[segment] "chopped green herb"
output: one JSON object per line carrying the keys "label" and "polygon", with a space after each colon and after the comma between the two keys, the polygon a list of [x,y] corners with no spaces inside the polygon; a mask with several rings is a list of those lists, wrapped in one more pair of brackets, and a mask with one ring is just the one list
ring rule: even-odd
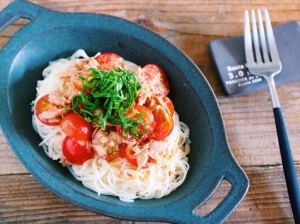
{"label": "chopped green herb", "polygon": [[[79,96],[75,96],[72,100],[72,109],[78,113],[89,122],[93,122],[98,124],[104,130],[107,122],[114,126],[123,125],[123,135],[128,130],[129,133],[133,135],[138,135],[134,132],[141,123],[142,115],[135,119],[126,117],[124,115],[132,106],[137,95],[138,90],[142,88],[135,74],[125,69],[117,68],[111,71],[101,70],[90,68],[91,73],[85,78],[79,75],[79,79],[83,82],[83,88]],[[90,90],[90,94],[85,94],[87,87]]]}

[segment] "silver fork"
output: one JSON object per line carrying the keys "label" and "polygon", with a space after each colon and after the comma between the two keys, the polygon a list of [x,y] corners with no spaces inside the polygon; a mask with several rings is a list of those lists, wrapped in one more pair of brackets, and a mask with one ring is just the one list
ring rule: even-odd
{"label": "silver fork", "polygon": [[267,80],[270,92],[276,126],[283,166],[287,187],[295,223],[300,223],[300,194],[298,180],[287,133],[285,126],[280,104],[275,85],[274,76],[280,72],[282,67],[279,57],[268,12],[267,9],[264,9],[264,14],[266,30],[266,34],[264,29],[262,16],[260,10],[258,10],[258,18],[259,34],[258,36],[256,25],[256,18],[254,10],[251,11],[252,25],[252,35],[251,35],[248,11],[246,9],[244,16],[244,36],[245,52],[248,70],[251,74],[261,76]]}

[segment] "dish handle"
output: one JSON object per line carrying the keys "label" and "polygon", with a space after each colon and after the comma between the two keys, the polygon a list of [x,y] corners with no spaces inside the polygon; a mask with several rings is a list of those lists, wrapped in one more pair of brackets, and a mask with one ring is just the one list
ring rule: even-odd
{"label": "dish handle", "polygon": [[231,167],[225,171],[223,176],[220,177],[218,183],[214,192],[215,193],[220,184],[223,180],[227,180],[231,184],[231,188],[227,194],[214,210],[207,214],[203,219],[205,223],[220,223],[224,221],[236,208],[240,203],[246,194],[248,190],[249,186],[249,181],[246,175],[240,166],[236,162],[233,158],[234,160]]}
{"label": "dish handle", "polygon": [[[210,171],[208,175],[215,178],[208,180],[208,183],[202,184],[208,186],[214,186],[212,192],[199,206],[199,202],[195,201],[194,198],[199,198],[199,195],[203,194],[204,188],[199,188],[192,193],[186,200],[187,204],[184,206],[177,207],[172,209],[174,211],[178,211],[178,214],[182,214],[182,216],[176,216],[177,221],[175,221],[173,216],[174,221],[180,223],[221,223],[232,213],[242,200],[246,194],[248,190],[249,186],[249,182],[248,178],[240,166],[236,162],[233,157],[231,162],[230,160],[227,164],[231,164],[225,168],[222,166],[216,167]],[[227,194],[214,210],[205,216],[201,216],[195,213],[198,209],[207,202],[216,191],[220,185],[223,180],[227,180],[231,184],[231,188]],[[215,173],[219,173],[220,175],[216,176]]]}
{"label": "dish handle", "polygon": [[0,13],[0,32],[10,25],[15,21],[21,18],[25,18],[30,20],[31,22],[35,20],[37,17],[41,8],[42,7],[37,6],[37,5],[20,0],[15,0],[3,9]]}

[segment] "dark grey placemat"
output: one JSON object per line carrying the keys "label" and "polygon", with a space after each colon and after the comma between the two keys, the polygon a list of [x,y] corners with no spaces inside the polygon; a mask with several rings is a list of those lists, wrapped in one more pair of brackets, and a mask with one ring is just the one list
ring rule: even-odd
{"label": "dark grey placemat", "polygon": [[[268,89],[268,84],[262,77],[250,75],[246,66],[246,62],[244,48],[244,35],[236,36],[212,41],[209,46],[211,56],[218,75],[221,81],[225,93],[229,96],[237,96]],[[290,82],[292,82],[300,79],[300,28],[298,22],[294,21],[285,24],[273,27],[273,30],[282,66],[282,70],[279,74],[275,76],[275,82],[277,86]]]}

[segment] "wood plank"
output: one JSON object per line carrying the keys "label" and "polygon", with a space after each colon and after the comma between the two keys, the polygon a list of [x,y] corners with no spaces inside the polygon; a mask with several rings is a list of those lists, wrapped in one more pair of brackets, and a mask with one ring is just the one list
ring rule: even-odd
{"label": "wood plank", "polygon": [[[218,96],[218,100],[224,119],[229,144],[233,154],[241,166],[257,165],[267,165],[282,164],[281,160],[274,120],[272,109],[269,99],[269,95],[268,90],[260,93],[251,94],[247,96],[232,98],[222,96]],[[298,90],[300,87],[300,81],[298,81],[278,88],[279,97],[282,99],[282,108],[284,115],[295,162],[299,164],[300,158],[300,141],[299,137],[300,131],[300,114],[295,111],[299,111],[300,100]],[[0,165],[0,174],[4,174],[24,172],[24,168],[19,164],[11,149],[0,131],[0,161],[3,161]]]}
{"label": "wood plank", "polygon": [[28,173],[28,172],[20,162],[17,158],[5,139],[1,130],[0,128],[0,175],[9,174],[17,174]]}
{"label": "wood plank", "polygon": [[[170,31],[174,31],[180,33],[184,33],[201,35],[226,36],[238,35],[243,33],[243,10],[262,7],[261,1],[243,2],[239,0],[225,1],[201,1],[201,3],[195,0],[191,1],[160,1],[160,0],[148,2],[145,5],[143,1],[131,1],[133,0],[122,1],[118,0],[114,1],[109,1],[108,5],[106,1],[77,1],[75,2],[54,0],[50,1],[42,1],[34,0],[33,2],[44,7],[55,10],[67,12],[90,12],[103,13],[120,17],[130,20],[135,20],[141,18],[153,21],[158,25]],[[275,24],[279,24],[285,21],[296,20],[300,20],[300,16],[297,11],[300,7],[299,1],[289,1],[288,6],[283,2],[279,2],[274,5],[272,0],[264,1],[267,6],[271,16],[271,21]],[[281,10],[284,6],[285,10]]]}
{"label": "wood plank", "polygon": [[[109,1],[109,5],[106,1],[69,1],[53,0],[49,1],[43,0],[31,0],[33,3],[52,10],[67,12],[82,12],[103,13],[120,17],[133,21],[141,18],[155,22],[155,24],[169,31],[180,33],[215,36],[229,36],[243,34],[243,10],[261,7],[261,1],[243,2],[239,0],[226,1],[226,4],[222,1],[203,1],[199,4],[197,0],[191,1],[153,1],[145,3],[144,1],[135,1],[131,0],[123,1],[118,0],[114,1]],[[289,1],[288,5],[283,2],[275,4],[270,0],[265,2],[270,13],[273,24],[280,24],[287,21],[294,20],[300,20],[300,16],[297,11],[300,7],[299,1]],[[0,9],[4,7],[13,0],[1,0]],[[284,6],[285,10],[281,11]]]}
{"label": "wood plank", "polygon": [[[46,223],[51,222],[70,222],[75,223],[80,222],[89,223],[98,221],[110,223],[131,223],[129,222],[116,220],[106,217],[97,215],[81,209],[66,202],[49,191],[38,182],[30,175],[25,174],[23,175],[0,175],[0,219],[2,223],[15,222],[29,223],[38,222]],[[228,218],[225,223],[293,223],[292,215],[291,211],[284,178],[281,165],[273,167],[248,167],[244,169],[251,182],[249,191],[244,199],[232,214]],[[228,182],[220,186],[220,188],[214,195],[205,205],[204,211],[197,214],[207,214],[222,200],[224,196],[223,192],[228,192],[230,185]],[[297,172],[300,176],[300,165],[297,165]]]}
{"label": "wood plank", "polygon": [[[228,139],[232,152],[239,163],[246,166],[253,165],[261,165],[282,164],[281,160],[276,130],[272,108],[268,91],[263,91],[263,92],[251,94],[243,97],[230,98],[222,96],[218,97],[218,101],[224,118]],[[300,114],[296,112],[300,109],[299,93],[300,81],[282,86],[277,88],[279,97],[281,100],[282,109],[289,135],[290,142],[295,162],[299,164],[300,158],[300,141],[299,137],[300,129]]]}
{"label": "wood plank", "polygon": [[[109,6],[103,2],[98,2],[91,8],[81,2],[59,1],[51,1],[32,1],[40,5],[54,10],[67,11],[86,11],[90,12],[95,11],[104,13],[108,11],[112,14],[117,14],[122,7],[133,17],[128,18],[134,21],[139,20],[141,24],[158,31],[164,28],[168,31],[160,33],[160,34],[183,50],[200,68],[212,87],[217,96],[224,119],[230,145],[233,153],[239,163],[244,166],[256,164],[264,165],[273,164],[281,164],[281,160],[278,148],[278,144],[272,110],[269,100],[269,92],[265,91],[241,97],[229,98],[225,96],[223,92],[210,58],[208,50],[208,45],[211,40],[219,37],[212,36],[211,32],[207,35],[197,35],[190,32],[182,33],[177,30],[169,29],[163,22],[171,23],[175,25],[190,21],[190,23],[205,23],[210,20],[201,18],[197,22],[194,17],[198,13],[203,13],[214,23],[225,25],[234,21],[237,21],[242,24],[242,20],[236,19],[243,16],[236,13],[241,13],[241,7],[233,8],[234,4],[240,3],[240,1],[230,1],[229,5],[225,12],[235,13],[224,22],[224,14],[216,10],[221,10],[225,6],[221,4],[206,2],[202,3],[204,8],[211,7],[207,12],[200,7],[196,7],[190,11],[190,2],[186,3],[181,2],[176,4],[170,1],[163,4],[159,1],[154,1],[147,7],[151,9],[156,6],[158,10],[151,10],[147,12],[146,8],[141,7],[142,2],[134,4],[133,0],[123,4],[118,1],[111,1]],[[300,142],[298,135],[300,131],[299,114],[294,111],[299,111],[300,100],[298,91],[300,83],[296,82],[278,88],[278,93],[282,103],[283,112],[285,116],[290,139],[295,161],[300,162]],[[5,44],[10,36],[29,21],[23,19],[17,21],[1,33],[0,40],[0,46]],[[300,8],[300,4],[295,1],[291,1],[286,11],[282,12],[285,16]],[[0,150],[4,152],[0,156],[1,161],[5,161],[8,154],[10,159],[11,152],[8,146],[3,143]],[[24,170],[13,163],[13,166],[0,167],[0,172],[4,173],[13,172],[19,172],[13,170]],[[163,17],[167,4],[170,8],[171,13]],[[178,17],[177,15],[178,11],[183,13],[185,9],[191,12]],[[7,0],[2,2],[2,8],[11,1]],[[278,6],[272,5],[271,10],[278,10]],[[0,135],[1,141],[5,142],[2,135]],[[214,19],[212,19],[212,13],[215,13]],[[178,20],[171,19],[170,17],[178,18]],[[254,6],[256,7],[257,2],[253,2]],[[282,18],[276,18],[280,22]],[[239,28],[242,33],[242,26]],[[216,9],[211,6],[216,5]],[[140,18],[143,18],[143,22],[141,22]],[[156,21],[164,21],[159,23]]]}
{"label": "wood plank", "polygon": [[[29,1],[52,10],[68,12],[83,12],[102,13],[120,17],[135,22],[155,31],[178,47],[191,58],[204,74],[216,95],[220,106],[226,129],[230,147],[239,164],[243,166],[250,180],[250,189],[244,200],[228,218],[225,223],[293,223],[292,215],[286,189],[281,163],[273,115],[268,90],[241,97],[229,98],[224,94],[209,56],[208,45],[212,40],[230,36],[243,34],[243,11],[247,9],[256,9],[266,5],[270,13],[272,24],[276,25],[295,20],[300,21],[300,2],[296,0],[284,1],[262,0],[243,1],[239,0],[224,0],[204,1],[193,0],[181,1],[167,0],[163,1],[159,0],[146,1],[126,0],[97,1],[93,0],[29,0]],[[122,221],[96,215],[71,205],[50,192],[34,179],[17,159],[0,131],[0,223],[14,222],[31,223],[65,222],[80,223],[133,223],[128,221]],[[300,102],[300,81],[282,86],[277,88],[289,135],[299,178],[300,170],[300,116],[299,112]],[[231,186],[224,181],[212,198],[197,213],[203,215],[211,211],[222,199]],[[25,19],[20,19],[0,33],[0,49],[5,45],[12,35],[29,22]],[[8,4],[13,0],[0,0],[0,11]]]}

